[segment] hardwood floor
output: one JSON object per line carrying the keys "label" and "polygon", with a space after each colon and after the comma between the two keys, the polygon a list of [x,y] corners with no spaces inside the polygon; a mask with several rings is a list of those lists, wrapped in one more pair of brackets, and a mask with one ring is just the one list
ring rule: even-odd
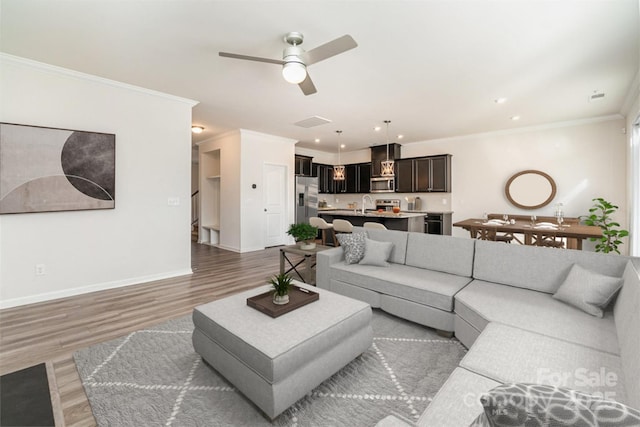
{"label": "hardwood floor", "polygon": [[[141,328],[190,313],[195,306],[247,289],[264,284],[266,279],[277,273],[279,268],[279,248],[269,248],[263,251],[240,254],[192,242],[192,267],[195,274],[152,282],[9,309],[0,310],[0,375],[45,362],[49,368],[53,367],[53,383],[52,398],[57,418],[56,425],[77,426],[92,426],[96,425],[72,357],[73,352],[78,349],[119,337]],[[58,423],[64,417],[64,424]]]}

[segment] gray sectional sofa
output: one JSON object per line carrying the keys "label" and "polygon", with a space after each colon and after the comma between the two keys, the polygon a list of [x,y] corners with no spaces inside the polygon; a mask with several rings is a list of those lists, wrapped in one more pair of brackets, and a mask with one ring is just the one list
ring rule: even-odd
{"label": "gray sectional sofa", "polygon": [[[343,247],[334,248],[317,254],[317,286],[367,302],[371,305],[398,316],[442,331],[453,332],[469,351],[418,420],[408,420],[422,426],[468,426],[484,411],[478,397],[503,383],[535,383],[559,386],[617,401],[640,410],[640,259],[582,251],[552,249],[425,234],[384,230],[367,230],[369,240],[394,243],[387,267],[345,263]],[[595,316],[553,297],[561,286],[565,286],[573,269],[622,279],[622,287],[604,310],[603,317]],[[380,426],[407,425],[392,415],[380,422]]]}

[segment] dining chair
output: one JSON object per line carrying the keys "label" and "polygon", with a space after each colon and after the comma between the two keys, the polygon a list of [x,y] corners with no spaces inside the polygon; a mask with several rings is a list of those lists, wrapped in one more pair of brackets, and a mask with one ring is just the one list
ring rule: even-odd
{"label": "dining chair", "polygon": [[316,227],[321,231],[322,241],[322,245],[326,246],[327,242],[327,233],[330,232],[332,236],[332,240],[336,246],[337,239],[335,237],[335,231],[332,224],[328,223],[323,219],[319,217],[310,217],[309,220],[310,225]]}
{"label": "dining chair", "polygon": [[380,223],[376,222],[365,222],[363,225],[364,228],[373,229],[387,229],[387,227]]}
{"label": "dining chair", "polygon": [[485,240],[496,241],[496,230],[492,227],[475,227],[470,229],[471,238],[481,240]]}

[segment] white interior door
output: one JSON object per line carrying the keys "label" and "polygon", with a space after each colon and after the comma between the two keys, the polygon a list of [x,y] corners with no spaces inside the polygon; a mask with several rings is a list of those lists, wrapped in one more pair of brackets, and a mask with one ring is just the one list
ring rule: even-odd
{"label": "white interior door", "polygon": [[281,245],[285,244],[287,240],[286,229],[287,207],[287,188],[286,183],[287,169],[285,165],[279,165],[265,164],[263,167],[264,198],[265,238],[265,247]]}

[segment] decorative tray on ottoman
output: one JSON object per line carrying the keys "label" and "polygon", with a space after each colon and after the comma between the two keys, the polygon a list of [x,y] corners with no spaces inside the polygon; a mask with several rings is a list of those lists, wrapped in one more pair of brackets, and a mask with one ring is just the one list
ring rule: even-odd
{"label": "decorative tray on ottoman", "polygon": [[273,303],[273,291],[271,291],[247,298],[247,305],[274,318],[278,317],[282,315],[319,299],[319,294],[310,290],[293,285],[289,289],[289,303],[281,305],[277,305]]}

